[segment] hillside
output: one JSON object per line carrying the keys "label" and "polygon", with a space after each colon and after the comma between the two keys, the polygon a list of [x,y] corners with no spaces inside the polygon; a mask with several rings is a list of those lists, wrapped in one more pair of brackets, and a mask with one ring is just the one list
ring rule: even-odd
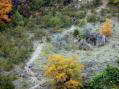
{"label": "hillside", "polygon": [[0,89],[119,89],[119,28],[119,0],[58,0],[5,0],[7,1],[1,0],[0,3],[1,8],[0,9]]}

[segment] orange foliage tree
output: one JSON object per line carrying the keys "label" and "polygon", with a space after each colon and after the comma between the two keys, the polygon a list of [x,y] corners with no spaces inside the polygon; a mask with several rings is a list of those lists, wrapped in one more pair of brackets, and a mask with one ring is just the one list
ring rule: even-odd
{"label": "orange foliage tree", "polygon": [[48,59],[48,63],[46,67],[45,65],[45,69],[44,73],[45,71],[45,76],[46,76],[52,80],[54,84],[52,85],[56,87],[52,89],[80,89],[81,85],[81,71],[82,65],[75,60],[77,58],[75,57],[65,58],[64,56],[56,54],[56,55],[49,56]]}
{"label": "orange foliage tree", "polygon": [[10,20],[8,16],[8,14],[12,9],[12,1],[10,0],[0,0],[0,20],[9,22]]}
{"label": "orange foliage tree", "polygon": [[107,36],[105,37],[111,36],[112,32],[112,21],[110,19],[106,19],[106,20],[102,25],[100,31],[101,34]]}

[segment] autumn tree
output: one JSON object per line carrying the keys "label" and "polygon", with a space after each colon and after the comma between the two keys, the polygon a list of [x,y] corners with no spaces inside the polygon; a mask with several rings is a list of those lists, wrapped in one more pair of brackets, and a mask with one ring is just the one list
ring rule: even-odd
{"label": "autumn tree", "polygon": [[75,61],[76,57],[66,58],[64,56],[60,55],[56,55],[58,54],[50,56],[48,58],[47,66],[45,66],[45,71],[44,69],[45,75],[46,76],[52,80],[54,84],[52,85],[55,85],[55,89],[80,89],[81,85],[81,73],[80,75],[81,69],[82,67],[80,63],[79,64],[76,60]]}
{"label": "autumn tree", "polygon": [[100,31],[101,34],[106,36],[107,37],[112,35],[112,21],[110,19],[106,19],[106,20],[102,25]]}
{"label": "autumn tree", "polygon": [[8,15],[9,13],[12,9],[12,1],[10,0],[0,0],[0,19],[1,21],[5,21],[9,22],[10,20],[9,16]]}

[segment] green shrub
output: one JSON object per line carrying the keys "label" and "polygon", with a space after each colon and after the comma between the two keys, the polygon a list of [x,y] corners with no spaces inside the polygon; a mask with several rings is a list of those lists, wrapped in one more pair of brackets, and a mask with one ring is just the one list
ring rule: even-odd
{"label": "green shrub", "polygon": [[80,33],[79,30],[75,29],[73,35],[74,37],[78,37]]}
{"label": "green shrub", "polygon": [[0,33],[0,63],[2,67],[0,67],[1,68],[3,68],[8,69],[12,67],[12,65],[21,63],[22,62],[28,58],[29,54],[32,50],[32,45],[30,39],[29,39],[27,34],[26,33],[24,28],[20,26],[16,27],[16,28],[12,30],[10,29],[5,30],[7,31],[1,32]]}
{"label": "green shrub", "polygon": [[78,18],[80,18],[81,19],[86,17],[86,11],[84,10],[81,11],[76,13],[78,13]]}
{"label": "green shrub", "polygon": [[110,8],[102,8],[100,13],[101,13],[102,16],[106,16],[107,14],[111,13],[111,12]]}
{"label": "green shrub", "polygon": [[80,39],[84,39],[85,37],[85,32],[83,30],[79,29],[75,29],[73,33],[73,36]]}
{"label": "green shrub", "polygon": [[117,63],[119,64],[119,56],[117,59]]}
{"label": "green shrub", "polygon": [[12,79],[8,76],[4,76],[0,75],[0,89],[15,89],[14,85],[12,83]]}
{"label": "green shrub", "polygon": [[64,0],[30,0],[30,9],[34,11],[34,10],[38,10],[40,8],[44,6],[49,6],[57,4],[60,4],[64,2]]}
{"label": "green shrub", "polygon": [[109,0],[109,3],[110,5],[119,6],[119,0]]}
{"label": "green shrub", "polygon": [[34,10],[32,11],[37,10],[41,7],[42,5],[43,7],[44,1],[48,1],[46,0],[30,0],[30,10]]}
{"label": "green shrub", "polygon": [[82,26],[86,24],[87,22],[87,20],[85,19],[78,19],[77,24],[78,26]]}
{"label": "green shrub", "polygon": [[0,22],[0,32],[5,30],[6,29],[8,24],[3,23],[5,22]]}
{"label": "green shrub", "polygon": [[14,12],[16,13],[14,13],[12,21],[14,25],[24,25],[24,20],[22,15],[17,11]]}
{"label": "green shrub", "polygon": [[95,22],[99,21],[99,17],[94,14],[92,15],[87,17],[87,22],[94,22],[95,24]]}
{"label": "green shrub", "polygon": [[74,9],[69,6],[65,6],[62,10],[61,8],[63,15],[73,16],[71,15],[74,14],[75,11],[72,10]]}
{"label": "green shrub", "polygon": [[[47,19],[47,18],[44,18],[47,16],[42,17],[42,18],[38,16],[39,17],[33,17],[29,18],[29,19],[25,27],[25,31],[26,30],[33,35],[31,38],[33,40],[37,40],[35,39],[42,40],[42,36],[43,38],[45,35],[45,37],[49,35],[50,34],[46,34],[48,33],[47,30],[47,26],[49,22]],[[48,18],[48,19],[49,19],[50,18]],[[48,28],[48,30],[49,30],[49,29]]]}
{"label": "green shrub", "polygon": [[108,66],[104,71],[100,73],[93,77],[89,84],[91,86],[87,89],[114,89],[112,88],[118,87],[119,83],[119,68],[114,67],[110,66]]}
{"label": "green shrub", "polygon": [[61,27],[66,27],[71,25],[72,24],[71,19],[69,16],[64,16],[62,17],[63,23]]}
{"label": "green shrub", "polygon": [[[52,8],[48,8],[44,9],[43,14],[43,15],[35,17],[33,18],[39,18],[35,20],[40,22],[36,24],[40,25],[39,24],[41,25],[39,26],[46,28],[51,27],[55,28],[53,27],[60,27],[60,28],[69,26],[70,24],[71,26],[72,21],[71,23],[72,19],[71,21],[72,16],[71,18],[72,15],[68,15],[70,14],[66,11],[66,13],[64,9],[62,10],[63,9],[58,9],[54,7],[50,7]],[[71,11],[70,13],[72,13]],[[77,15],[78,17],[78,14]]]}
{"label": "green shrub", "polygon": [[68,16],[63,15],[60,13],[58,13],[62,15],[59,15],[55,14],[57,15],[53,15],[55,16],[48,14],[50,15],[47,15],[43,16],[42,23],[43,26],[47,28],[48,27],[54,27],[52,28],[57,27],[65,27],[71,25],[71,18]]}
{"label": "green shrub", "polygon": [[12,62],[11,64],[10,61],[7,59],[0,59],[0,68],[5,70],[8,71],[13,68]]}
{"label": "green shrub", "polygon": [[63,22],[61,18],[57,16],[53,16],[55,17],[51,17],[49,23],[50,25],[54,27],[55,26],[61,26]]}

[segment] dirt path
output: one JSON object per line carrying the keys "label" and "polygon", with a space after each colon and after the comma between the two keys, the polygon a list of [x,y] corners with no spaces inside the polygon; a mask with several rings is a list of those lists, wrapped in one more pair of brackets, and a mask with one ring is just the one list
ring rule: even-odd
{"label": "dirt path", "polygon": [[[46,47],[44,46],[48,44],[46,43],[36,43],[36,48],[32,55],[31,56],[30,60],[26,63],[25,70],[28,76],[26,77],[30,77],[29,78],[32,84],[35,84],[33,86],[28,89],[38,89],[36,88],[45,89],[47,88],[41,86],[47,83],[47,79],[41,78],[40,81],[36,75],[38,71],[33,72],[35,71],[32,69],[34,66],[40,65],[34,62],[38,59],[40,59],[40,60],[40,61],[44,59],[41,58],[41,60],[40,58],[43,47]],[[69,33],[75,31],[73,30],[77,27],[74,26],[71,26],[71,27],[63,32],[62,31],[62,36],[64,36]],[[44,75],[39,75],[42,76]],[[42,65],[42,62],[41,63]]]}

